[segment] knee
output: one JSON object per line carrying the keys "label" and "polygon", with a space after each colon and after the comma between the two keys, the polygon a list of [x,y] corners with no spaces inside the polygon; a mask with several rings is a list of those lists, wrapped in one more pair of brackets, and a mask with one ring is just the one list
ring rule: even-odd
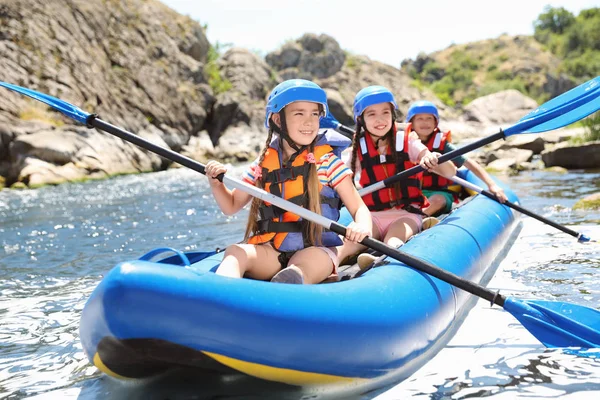
{"label": "knee", "polygon": [[435,195],[430,199],[430,203],[431,203],[439,207],[444,207],[446,204],[446,200],[443,196]]}
{"label": "knee", "polygon": [[245,263],[248,257],[247,249],[246,249],[245,245],[235,244],[234,244],[227,247],[224,254],[224,257],[228,257],[228,256],[236,258],[240,263]]}

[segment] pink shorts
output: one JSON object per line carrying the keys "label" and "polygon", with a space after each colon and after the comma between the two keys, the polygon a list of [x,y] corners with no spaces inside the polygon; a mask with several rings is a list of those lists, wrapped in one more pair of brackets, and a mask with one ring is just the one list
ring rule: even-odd
{"label": "pink shorts", "polygon": [[340,280],[339,276],[337,272],[339,266],[339,262],[335,248],[332,248],[317,246],[314,247],[323,251],[328,255],[331,260],[332,264],[332,269],[330,275],[323,282],[336,282]]}
{"label": "pink shorts", "polygon": [[385,238],[391,224],[401,219],[409,220],[413,222],[417,225],[417,234],[421,229],[423,216],[415,213],[412,213],[402,209],[395,209],[391,210],[372,212],[371,215],[373,223],[378,230],[382,239]]}
{"label": "pink shorts", "polygon": [[316,247],[318,248],[326,253],[330,258],[332,262],[333,266],[333,273],[336,273],[339,266],[339,262],[337,254],[335,250],[335,248],[321,247]]}

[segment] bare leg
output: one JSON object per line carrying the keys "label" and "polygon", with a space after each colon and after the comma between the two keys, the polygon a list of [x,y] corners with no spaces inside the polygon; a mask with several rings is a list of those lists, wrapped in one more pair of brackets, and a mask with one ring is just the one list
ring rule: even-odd
{"label": "bare leg", "polygon": [[[418,227],[415,221],[409,218],[403,218],[401,217],[390,225],[383,241],[392,247],[397,248],[403,245],[414,233],[418,232]],[[357,262],[361,270],[363,270],[374,262],[379,258],[374,255],[367,253],[363,253],[358,256]]]}
{"label": "bare leg", "polygon": [[435,194],[430,197],[428,197],[428,202],[429,200],[430,206],[428,207],[423,209],[422,211],[429,216],[431,216],[435,214],[439,211],[444,209],[446,206],[446,199],[443,195]]}
{"label": "bare leg", "polygon": [[[338,259],[341,264],[348,258],[365,249],[366,247],[361,244],[344,240],[343,245],[337,247]],[[374,223],[372,226],[372,237],[375,239],[380,239],[381,235],[376,225]]]}
{"label": "bare leg", "polygon": [[242,277],[246,274],[254,279],[267,280],[277,273],[281,268],[278,258],[279,252],[269,245],[235,244],[227,247],[224,258],[217,270],[215,274],[231,277],[238,278]]}
{"label": "bare leg", "polygon": [[305,284],[314,284],[319,283],[326,279],[333,271],[333,263],[329,255],[324,251],[316,247],[310,247],[299,251],[292,256],[287,267],[295,266],[299,268],[302,272]]}
{"label": "bare leg", "polygon": [[390,225],[390,227],[384,239],[384,242],[392,246],[396,246],[401,244],[398,240],[405,242],[416,233],[419,231],[419,226],[412,219],[408,218],[400,218]]}

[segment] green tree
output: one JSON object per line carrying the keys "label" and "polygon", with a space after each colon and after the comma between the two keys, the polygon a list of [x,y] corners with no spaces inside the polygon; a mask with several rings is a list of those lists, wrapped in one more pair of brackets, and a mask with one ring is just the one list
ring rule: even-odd
{"label": "green tree", "polygon": [[538,30],[545,31],[549,31],[556,34],[563,34],[567,28],[569,28],[575,21],[574,15],[570,12],[562,7],[554,8],[548,5],[543,12],[534,23],[534,27],[536,34]]}

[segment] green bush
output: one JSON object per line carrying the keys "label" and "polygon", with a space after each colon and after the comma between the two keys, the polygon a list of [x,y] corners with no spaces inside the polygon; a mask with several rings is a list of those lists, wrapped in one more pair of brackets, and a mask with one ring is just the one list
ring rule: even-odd
{"label": "green bush", "polygon": [[510,89],[514,89],[519,91],[522,93],[527,93],[524,83],[518,79],[511,80],[488,81],[478,90],[477,97],[479,97],[495,93],[501,91]]}
{"label": "green bush", "polygon": [[[557,70],[552,65],[537,72],[535,68],[532,73],[524,72],[516,77],[509,71],[501,71],[502,67],[512,62],[505,42],[501,41],[493,42],[490,47],[495,57],[490,59],[490,52],[482,52],[477,48],[470,49],[463,46],[452,46],[445,51],[450,52],[447,65],[443,66],[433,60],[423,64],[423,60],[431,60],[431,57],[421,57],[418,63],[410,63],[402,67],[414,81],[413,86],[418,84],[431,89],[445,103],[451,106],[464,103],[473,98],[508,89],[515,89],[541,103],[547,101],[552,95],[545,90],[543,74],[551,74],[555,79],[557,74],[564,74],[567,78],[579,83],[600,75],[600,8],[596,7],[581,11],[577,16],[562,7],[555,8],[547,6],[534,23],[534,38],[541,44],[544,51],[549,51],[561,60]],[[478,83],[474,84],[476,75]],[[483,85],[479,80],[484,79]]]}
{"label": "green bush", "polygon": [[563,7],[555,8],[547,5],[544,11],[534,23],[534,28],[537,33],[538,30],[545,31],[549,31],[556,34],[561,34],[576,22],[574,15]]}
{"label": "green bush", "polygon": [[573,76],[582,78],[586,80],[594,77],[600,75],[600,52],[588,50],[584,52],[581,56],[566,59],[563,63],[561,70]]}
{"label": "green bush", "polygon": [[211,45],[207,54],[207,61],[204,67],[204,71],[207,76],[208,84],[212,88],[215,95],[225,92],[231,89],[232,85],[230,81],[222,77],[217,61],[221,51],[226,48],[232,46],[228,44],[223,45],[218,42],[213,46]]}
{"label": "green bush", "polygon": [[577,17],[562,7],[558,8],[546,7],[545,12],[541,14],[534,23],[535,31],[534,36],[537,41],[545,45],[553,54],[564,60],[560,70],[576,78],[587,79],[600,75],[600,8],[583,9]]}
{"label": "green bush", "polygon": [[595,141],[600,140],[600,111],[593,114],[582,120],[582,124],[585,128],[584,141]]}

